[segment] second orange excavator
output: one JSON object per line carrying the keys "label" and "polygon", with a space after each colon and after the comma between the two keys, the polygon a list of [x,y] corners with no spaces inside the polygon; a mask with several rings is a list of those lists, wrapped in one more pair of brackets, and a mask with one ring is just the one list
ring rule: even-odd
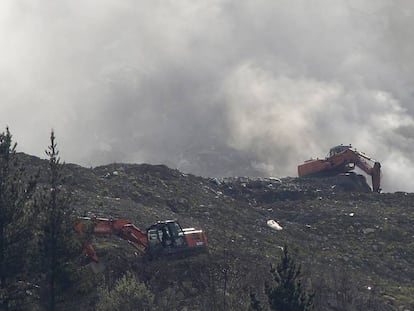
{"label": "second orange excavator", "polygon": [[[115,235],[129,242],[137,251],[141,255],[145,256],[150,259],[175,254],[190,254],[206,250],[208,244],[206,235],[202,230],[191,228],[182,228],[177,221],[173,220],[160,221],[152,225],[144,232],[129,221],[124,219],[116,219],[93,217],[81,217],[75,227],[75,230],[82,236],[87,236],[88,233],[94,236],[105,235]],[[83,249],[84,254],[89,261],[99,262],[95,250],[90,241],[87,241]]]}
{"label": "second orange excavator", "polygon": [[352,148],[352,145],[339,145],[330,149],[328,156],[324,159],[311,159],[298,166],[298,177],[314,177],[331,176],[352,171],[356,166],[367,174],[371,176],[372,182],[372,190],[379,193],[381,190],[380,186],[381,172],[381,164],[364,154]]}

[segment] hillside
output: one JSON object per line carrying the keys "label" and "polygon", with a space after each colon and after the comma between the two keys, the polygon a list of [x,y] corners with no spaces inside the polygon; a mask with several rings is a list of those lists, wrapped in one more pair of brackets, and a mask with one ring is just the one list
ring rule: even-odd
{"label": "hillside", "polygon": [[[134,270],[155,294],[158,305],[166,310],[246,310],[249,302],[249,292],[254,290],[265,303],[262,293],[264,281],[269,279],[269,263],[277,264],[283,245],[287,244],[302,267],[304,285],[316,291],[315,302],[318,310],[414,310],[414,193],[371,193],[364,179],[357,175],[323,179],[273,178],[229,178],[219,179],[196,177],[162,165],[112,164],[91,169],[67,163],[65,170],[65,185],[73,195],[73,202],[79,214],[129,219],[143,230],[157,220],[177,219],[182,225],[201,228],[207,233],[210,246],[208,254],[176,260],[169,259],[144,262],[127,243],[114,237],[96,241],[97,252],[107,268],[99,275],[90,274],[94,284],[99,284],[99,278],[114,280],[128,269]],[[18,154],[29,172],[40,168],[41,176],[47,162],[31,156]],[[79,301],[85,309],[92,308],[97,293],[91,290],[78,293]],[[265,223],[272,218],[284,228],[280,231],[271,230]]]}

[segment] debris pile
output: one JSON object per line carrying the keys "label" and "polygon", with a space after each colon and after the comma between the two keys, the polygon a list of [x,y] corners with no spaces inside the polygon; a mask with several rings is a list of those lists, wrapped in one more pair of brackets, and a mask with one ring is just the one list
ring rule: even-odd
{"label": "debris pile", "polygon": [[253,203],[270,203],[274,201],[293,200],[299,200],[317,198],[322,196],[327,197],[334,195],[339,192],[371,192],[370,186],[368,185],[364,176],[353,173],[347,173],[336,176],[321,178],[294,178],[290,177],[282,178],[271,177],[265,178],[254,178],[244,177],[222,178],[221,179],[215,178],[211,179],[212,183],[220,187],[225,195],[240,197]]}

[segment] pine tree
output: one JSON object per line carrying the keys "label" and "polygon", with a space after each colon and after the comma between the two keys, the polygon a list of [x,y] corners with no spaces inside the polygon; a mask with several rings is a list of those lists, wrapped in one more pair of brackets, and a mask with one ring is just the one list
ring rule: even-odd
{"label": "pine tree", "polygon": [[39,237],[40,251],[40,270],[43,280],[41,295],[41,300],[46,310],[56,310],[59,300],[63,291],[71,285],[71,272],[75,258],[81,253],[78,247],[74,229],[74,224],[75,220],[74,211],[70,205],[70,199],[68,194],[63,187],[63,170],[64,164],[60,164],[59,152],[57,149],[54,132],[52,130],[50,138],[50,145],[46,151],[49,158],[48,181],[39,204],[41,210],[39,223],[40,223]]}
{"label": "pine tree", "polygon": [[280,261],[275,268],[272,265],[270,271],[277,285],[274,288],[267,283],[265,285],[265,292],[268,297],[269,304],[272,310],[283,311],[307,311],[313,309],[313,294],[308,295],[302,286],[300,278],[301,272],[301,268],[297,266],[294,259],[289,255],[287,246],[285,244]]}
{"label": "pine tree", "polygon": [[31,235],[29,221],[31,217],[32,207],[32,195],[36,187],[36,182],[34,178],[29,178],[24,175],[24,168],[18,165],[16,154],[16,148],[17,144],[12,142],[12,135],[7,127],[5,132],[0,133],[0,310],[19,309],[23,309],[27,299],[26,288],[29,283],[27,273],[26,265],[29,236]]}
{"label": "pine tree", "polygon": [[116,283],[112,290],[101,288],[98,292],[98,302],[96,308],[99,311],[127,311],[142,310],[142,311],[155,309],[154,302],[154,294],[148,289],[144,283],[140,282],[136,276],[131,271],[127,271]]}

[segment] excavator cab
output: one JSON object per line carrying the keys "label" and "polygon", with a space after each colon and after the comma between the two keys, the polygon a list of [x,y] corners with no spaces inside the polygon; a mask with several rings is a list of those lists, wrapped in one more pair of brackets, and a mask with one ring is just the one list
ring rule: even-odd
{"label": "excavator cab", "polygon": [[350,145],[346,146],[342,145],[337,145],[339,146],[332,147],[329,152],[328,158],[334,156],[347,150],[352,148],[352,146]]}
{"label": "excavator cab", "polygon": [[158,222],[147,229],[148,244],[148,248],[149,252],[152,256],[157,256],[163,254],[171,254],[179,252],[184,248],[188,248],[182,227],[175,221],[171,220],[166,221]]}

